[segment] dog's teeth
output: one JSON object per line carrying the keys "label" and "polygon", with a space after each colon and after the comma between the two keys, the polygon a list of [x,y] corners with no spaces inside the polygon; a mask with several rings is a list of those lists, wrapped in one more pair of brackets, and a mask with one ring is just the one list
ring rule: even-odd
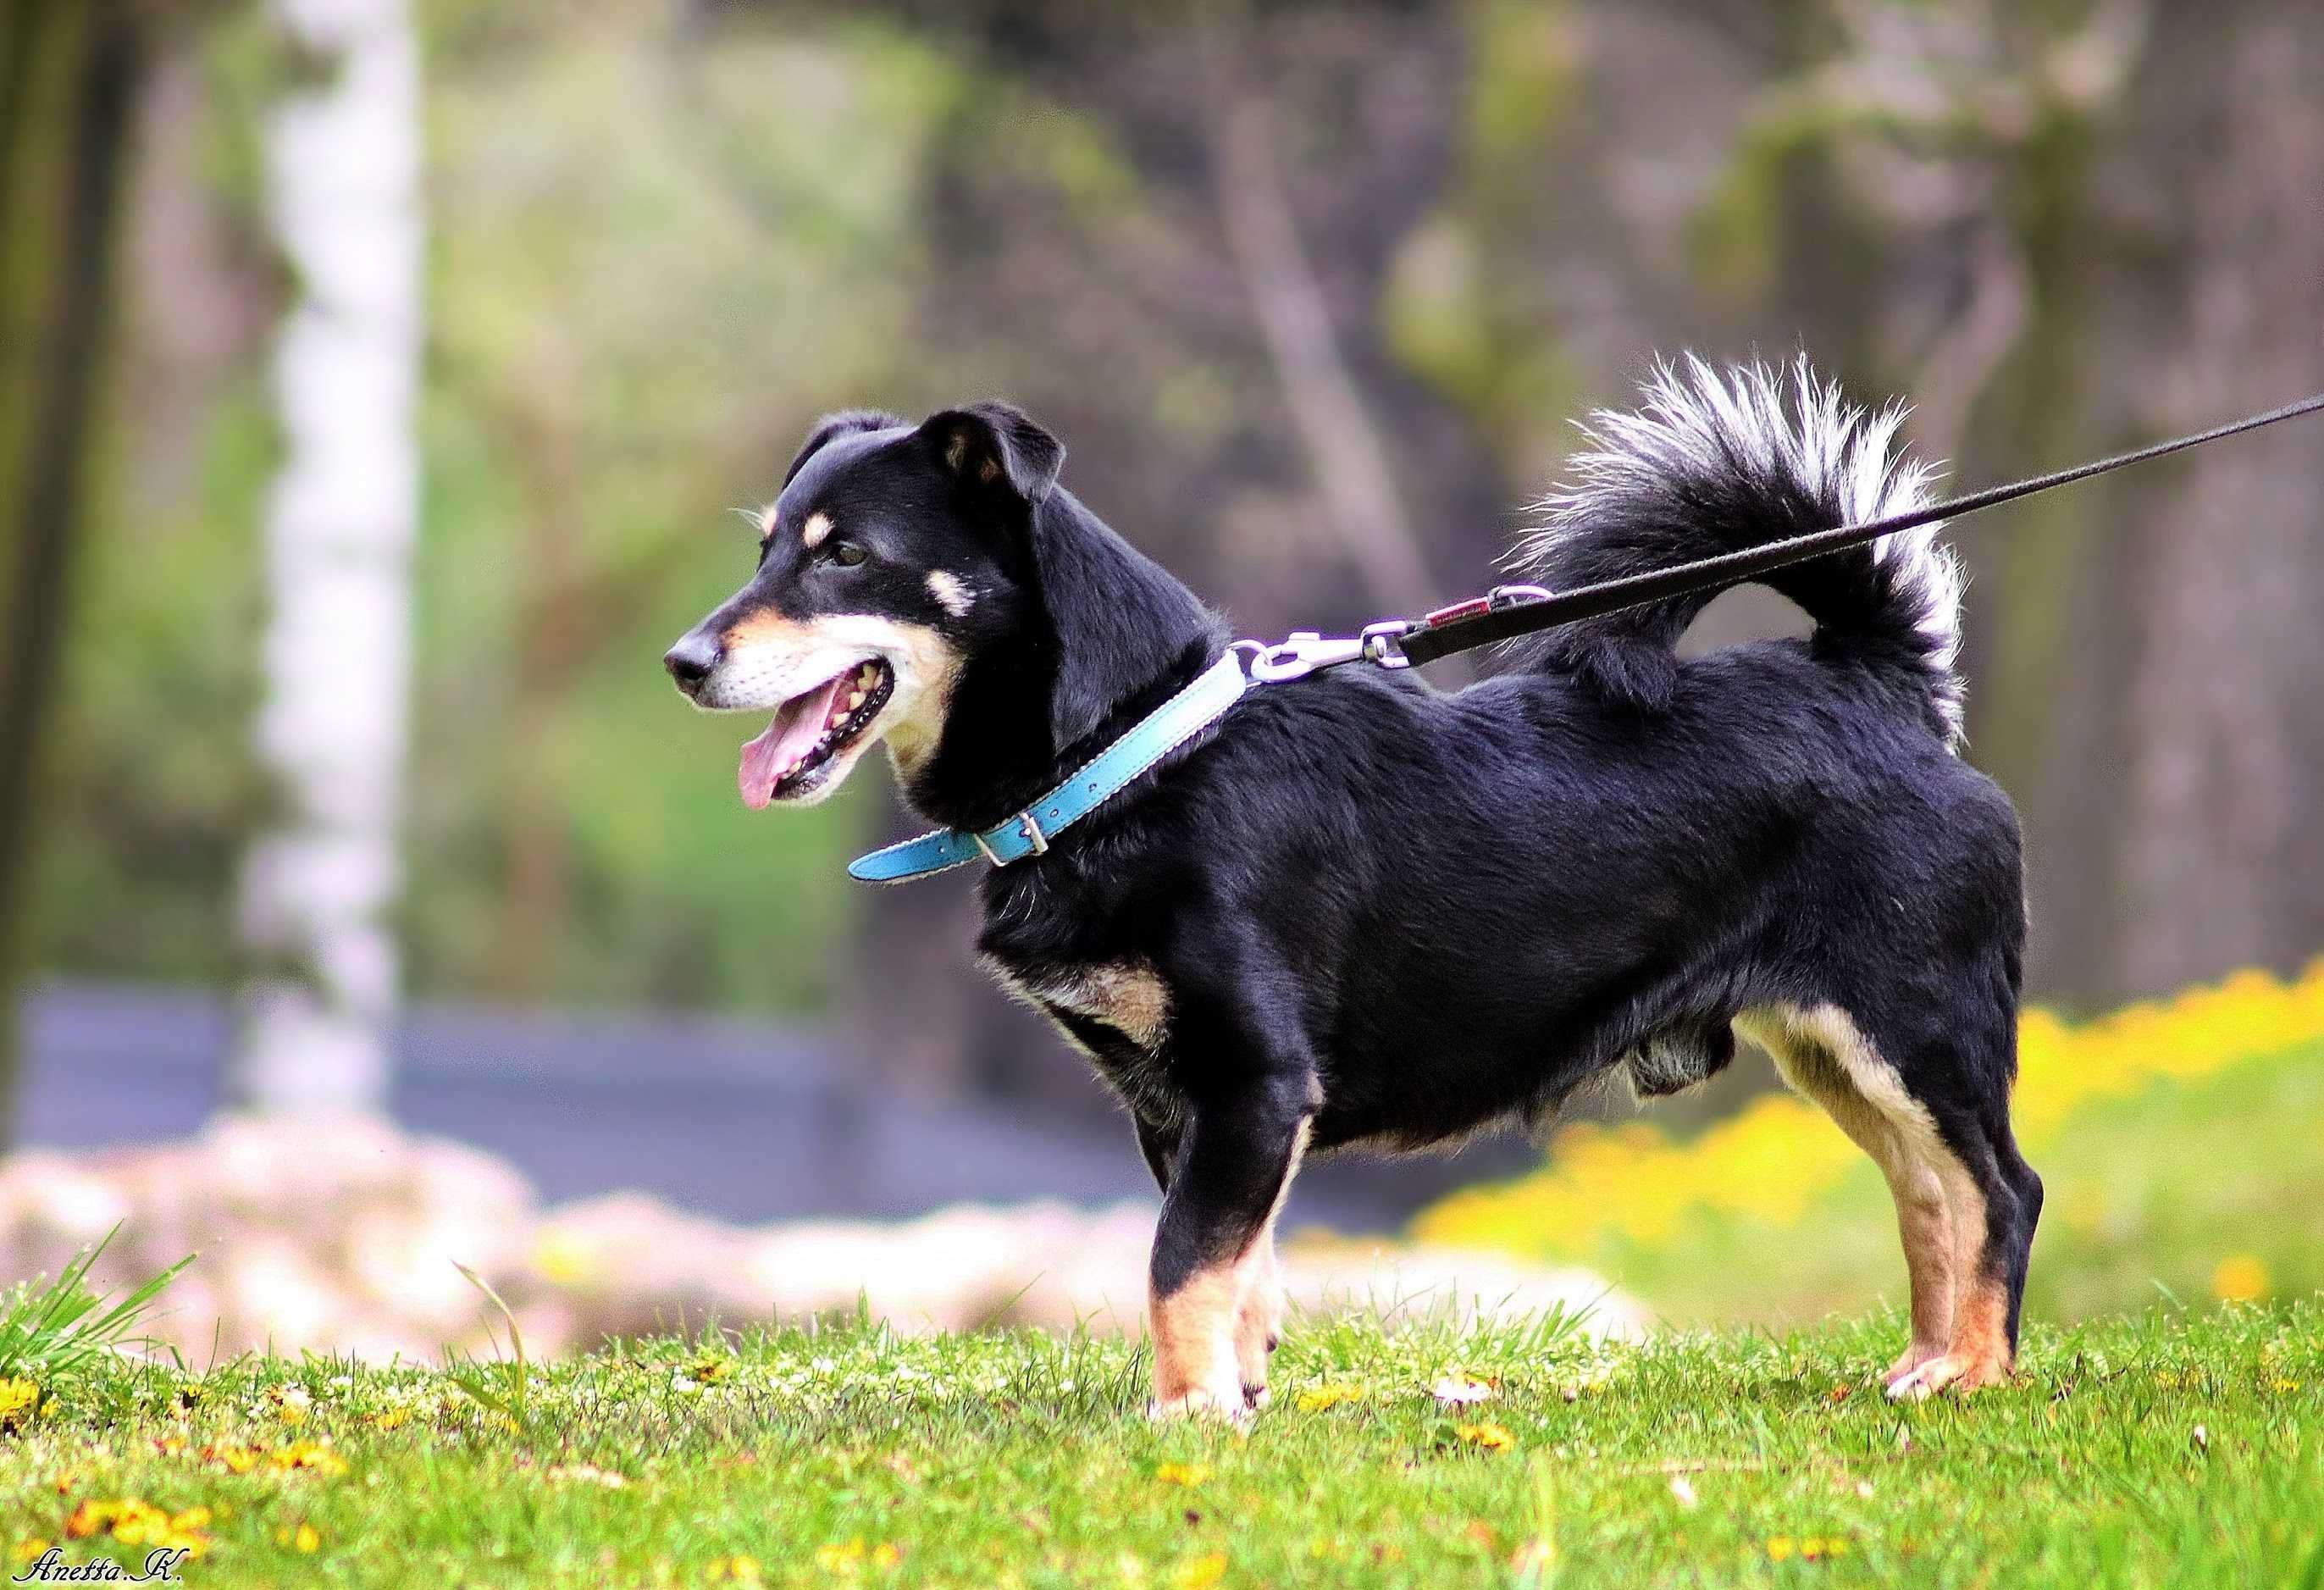
{"label": "dog's teeth", "polygon": [[868,691],[864,689],[858,689],[852,694],[848,701],[847,705],[850,710],[860,707],[866,698]]}

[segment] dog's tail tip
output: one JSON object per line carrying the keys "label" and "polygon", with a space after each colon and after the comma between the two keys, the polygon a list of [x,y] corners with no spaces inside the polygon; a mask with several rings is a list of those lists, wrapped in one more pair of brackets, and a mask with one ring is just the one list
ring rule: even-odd
{"label": "dog's tail tip", "polygon": [[[1897,514],[1925,504],[1939,471],[1896,447],[1905,407],[1869,411],[1849,402],[1803,357],[1783,369],[1755,361],[1721,369],[1692,354],[1655,364],[1635,411],[1600,411],[1580,425],[1585,446],[1567,459],[1568,481],[1537,503],[1538,523],[1521,538],[1509,561],[1529,578],[1556,587],[1592,582],[1727,553],[1812,531]],[[1825,634],[1873,661],[1892,663],[1911,674],[1943,734],[1959,741],[1965,692],[1957,670],[1963,576],[1955,556],[1941,541],[1939,522],[1774,572],[1765,582],[1800,605]],[[1645,653],[1667,652],[1714,593],[1704,593],[1594,620],[1552,636],[1546,657],[1584,664],[1616,683],[1655,678]]]}

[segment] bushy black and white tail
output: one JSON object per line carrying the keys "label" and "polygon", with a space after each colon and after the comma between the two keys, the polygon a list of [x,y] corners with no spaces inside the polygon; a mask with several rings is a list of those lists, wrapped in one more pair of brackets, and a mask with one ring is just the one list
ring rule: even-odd
{"label": "bushy black and white tail", "polygon": [[[1848,402],[1802,359],[1786,373],[1755,363],[1721,371],[1690,355],[1679,365],[1659,364],[1636,411],[1599,411],[1581,428],[1590,446],[1568,460],[1571,479],[1538,504],[1544,520],[1522,539],[1510,561],[1527,578],[1557,589],[1707,558],[1821,529],[1875,519],[1924,504],[1935,470],[1894,448],[1905,410],[1896,405],[1873,413]],[[1963,684],[1956,670],[1962,577],[1932,524],[1775,571],[1762,580],[1796,603],[1815,622],[1817,648],[1896,675],[1923,698],[1933,727],[1955,744],[1962,732]],[[1666,697],[1676,674],[1670,650],[1713,594],[1705,592],[1553,631],[1544,661],[1591,672],[1615,691],[1646,701]]]}

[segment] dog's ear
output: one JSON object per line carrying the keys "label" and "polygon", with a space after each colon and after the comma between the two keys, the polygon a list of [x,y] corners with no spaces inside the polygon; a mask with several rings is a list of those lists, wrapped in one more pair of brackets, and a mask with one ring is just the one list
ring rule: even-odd
{"label": "dog's ear", "polygon": [[1030,508],[1039,505],[1054,486],[1065,457],[1064,445],[1019,409],[1002,402],[986,401],[936,413],[923,423],[919,432],[954,477],[970,485],[1007,490]]}
{"label": "dog's ear", "polygon": [[909,425],[906,419],[882,411],[862,410],[839,411],[825,416],[813,428],[787,470],[782,484],[787,486],[816,453],[838,437],[853,433],[900,428]]}

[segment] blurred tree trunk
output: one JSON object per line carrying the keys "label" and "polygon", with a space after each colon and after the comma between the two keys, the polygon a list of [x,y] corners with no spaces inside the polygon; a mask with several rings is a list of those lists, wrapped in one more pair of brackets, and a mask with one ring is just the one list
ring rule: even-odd
{"label": "blurred tree trunk", "polygon": [[262,653],[266,691],[256,726],[257,753],[275,787],[279,809],[246,858],[241,906],[244,945],[254,968],[244,995],[244,1030],[229,1086],[237,1102],[251,1108],[379,1107],[388,1088],[387,1027],[397,997],[400,954],[390,916],[400,885],[399,828],[406,744],[410,636],[410,558],[418,510],[419,460],[413,414],[422,333],[419,52],[407,0],[275,0],[273,10],[293,79],[266,120],[270,226],[298,283],[273,355],[272,384],[285,451],[268,508],[270,615]]}
{"label": "blurred tree trunk", "polygon": [[131,162],[130,134],[148,53],[132,0],[23,0],[10,6],[0,46],[0,512],[8,515],[0,597],[0,1143],[12,1139],[16,1090],[16,980],[24,954],[42,737],[57,683],[111,292],[117,213]]}
{"label": "blurred tree trunk", "polygon": [[1264,93],[1235,84],[1220,96],[1210,119],[1213,165],[1223,233],[1279,379],[1287,408],[1308,454],[1317,490],[1329,505],[1331,524],[1382,611],[1430,610],[1443,603],[1397,486],[1387,448],[1338,345],[1333,321],[1291,210],[1277,153],[1277,135],[1272,108]]}
{"label": "blurred tree trunk", "polygon": [[[2315,758],[2324,741],[2318,683],[2324,667],[2317,615],[2324,607],[2324,452],[2312,432],[2273,435],[2200,452],[2156,489],[2138,540],[2133,604],[2140,633],[2131,694],[2131,790],[2123,860],[2129,909],[2121,969],[2130,987],[2153,991],[2249,963],[2289,967],[2317,950],[2324,928],[2313,878],[2320,846],[2312,822],[2324,786]],[[2157,430],[2193,427],[2316,389],[2324,309],[2317,283],[2324,252],[2324,109],[2314,92],[2324,69],[2324,20],[2311,9],[2246,6],[2225,35],[2215,90],[2220,148],[2190,170],[2181,328],[2155,368]]]}

